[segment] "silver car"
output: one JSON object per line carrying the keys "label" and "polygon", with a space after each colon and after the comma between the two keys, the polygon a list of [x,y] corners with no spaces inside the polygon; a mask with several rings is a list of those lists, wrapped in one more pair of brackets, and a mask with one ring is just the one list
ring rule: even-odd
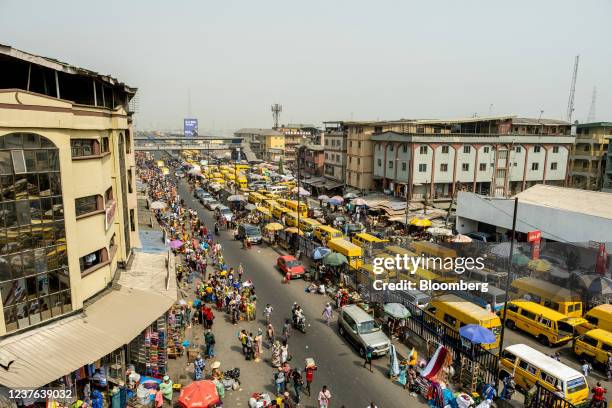
{"label": "silver car", "polygon": [[382,356],[388,353],[391,344],[389,338],[385,335],[380,327],[373,317],[367,313],[357,305],[347,305],[342,308],[338,319],[339,333],[355,346],[361,356],[365,358],[366,350],[370,346],[373,356]]}

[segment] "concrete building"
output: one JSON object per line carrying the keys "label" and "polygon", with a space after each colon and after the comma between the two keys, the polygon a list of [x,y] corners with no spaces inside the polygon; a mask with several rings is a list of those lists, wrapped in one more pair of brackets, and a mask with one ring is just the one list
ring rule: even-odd
{"label": "concrete building", "polygon": [[303,146],[298,146],[297,151],[298,158],[300,162],[300,169],[303,175],[309,177],[317,177],[322,176],[324,167],[324,147],[320,145],[301,145]]}
{"label": "concrete building", "polygon": [[320,144],[320,132],[313,124],[288,124],[286,125],[282,125],[276,130],[284,135],[284,159],[290,166],[294,166],[297,153],[296,150],[298,145],[311,144]]}
{"label": "concrete building", "polygon": [[347,132],[343,122],[325,122],[324,139],[324,173],[325,177],[344,184],[346,180],[347,150]]}
{"label": "concrete building", "polygon": [[[544,240],[589,246],[589,242],[606,243],[607,252],[612,252],[612,194],[538,184],[516,195],[518,203],[516,230],[524,236],[531,231],[540,230]],[[488,233],[500,240],[504,240],[512,227],[512,220],[514,200],[510,199],[487,197],[467,192],[458,192],[456,228],[459,233],[480,232]]]}
{"label": "concrete building", "polygon": [[[408,194],[411,199],[434,199],[450,197],[460,182],[460,189],[486,195],[503,196],[513,195],[537,183],[565,185],[568,172],[569,154],[575,138],[570,135],[570,125],[566,122],[554,120],[509,117],[475,118],[452,120],[427,120],[407,121],[389,126],[404,127],[403,131],[386,131],[383,126],[377,126],[377,133],[366,143],[373,148],[373,159],[372,188],[388,190],[394,195],[404,197]],[[349,154],[349,169],[356,159]]]}
{"label": "concrete building", "polygon": [[612,136],[612,122],[598,122],[581,124],[576,126],[576,141],[570,157],[570,184],[572,187],[590,190],[600,190],[603,186],[605,162],[608,149],[608,142],[607,137]]}
{"label": "concrete building", "polygon": [[244,128],[235,132],[234,135],[243,139],[243,142],[249,145],[252,151],[258,159],[274,162],[278,161],[284,156],[285,146],[285,136],[281,133],[273,129]]}
{"label": "concrete building", "polygon": [[608,146],[607,153],[605,157],[605,163],[603,181],[603,186],[602,191],[612,193],[612,136],[608,136]]}
{"label": "concrete building", "polygon": [[127,360],[126,345],[162,316],[176,300],[173,258],[169,257],[163,241],[158,240],[163,253],[132,252],[140,246],[136,192],[131,100],[137,90],[109,76],[0,45],[0,196],[0,363],[11,366],[0,371],[0,388],[39,388],[94,362],[114,367],[105,372],[110,385],[124,380]]}
{"label": "concrete building", "polygon": [[127,263],[134,247],[139,245],[136,206],[132,119],[129,103],[136,90],[112,78],[53,60],[33,55],[5,46],[0,46],[0,139],[0,182],[3,218],[0,222],[1,271],[0,282],[3,312],[0,316],[0,336],[27,328],[82,308],[83,303],[110,284],[119,266]]}

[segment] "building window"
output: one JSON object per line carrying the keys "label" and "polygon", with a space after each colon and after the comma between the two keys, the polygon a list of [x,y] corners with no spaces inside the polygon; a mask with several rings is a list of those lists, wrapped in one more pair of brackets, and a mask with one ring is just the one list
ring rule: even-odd
{"label": "building window", "polygon": [[360,166],[360,157],[358,157],[357,160],[357,165]]}
{"label": "building window", "polygon": [[469,171],[469,163],[463,163],[462,166],[462,171]]}
{"label": "building window", "polygon": [[100,140],[102,140],[101,149],[101,153],[106,153],[110,152],[110,148],[109,139],[108,137],[104,137]]}
{"label": "building window", "polygon": [[135,215],[135,211],[134,209],[130,209],[129,213],[130,215],[130,227],[132,232],[136,231],[136,224]]}
{"label": "building window", "polygon": [[59,149],[48,139],[33,133],[13,133],[0,137],[0,288],[6,332],[14,332],[72,311],[69,273],[59,159]]}
{"label": "building window", "polygon": [[77,217],[101,210],[103,209],[103,200],[101,195],[92,195],[75,199],[75,211]]}
{"label": "building window", "polygon": [[129,130],[127,130],[126,133],[125,141],[125,145],[126,153],[129,154],[131,153],[131,135]]}
{"label": "building window", "polygon": [[463,153],[465,154],[469,154],[471,151],[471,146],[467,145],[466,144],[463,148]]}
{"label": "building window", "polygon": [[424,145],[421,145],[419,151],[421,155],[426,154],[427,154],[428,150],[428,146]]}
{"label": "building window", "polygon": [[519,146],[515,146],[514,150],[515,150],[516,153],[521,153],[521,147]]}
{"label": "building window", "polygon": [[441,150],[443,154],[448,154],[449,152],[449,146],[445,145],[444,147],[443,145]]}
{"label": "building window", "polygon": [[358,149],[361,149],[361,143],[359,140],[358,145]]}
{"label": "building window", "polygon": [[382,167],[382,159],[377,159],[377,165],[378,167]]}
{"label": "building window", "polygon": [[557,170],[557,162],[552,162],[550,166],[550,169],[553,170]]}
{"label": "building window", "polygon": [[486,171],[486,163],[480,163],[479,166],[479,171]]}
{"label": "building window", "polygon": [[424,127],[422,126],[417,126],[416,129],[416,133],[422,134],[423,132],[424,134]]}
{"label": "building window", "polygon": [[427,170],[427,164],[419,164],[419,168],[418,166],[419,172],[426,172]]}
{"label": "building window", "polygon": [[486,146],[483,148],[483,152],[485,153],[489,153],[490,149],[488,146]]}
{"label": "building window", "polygon": [[392,153],[394,150],[394,145],[392,144],[391,143],[389,151],[390,150]]}
{"label": "building window", "polygon": [[128,191],[129,193],[133,193],[133,176],[132,169],[128,169],[127,171],[128,185]]}
{"label": "building window", "polygon": [[553,146],[552,152],[554,153],[558,153],[559,151],[559,146]]}
{"label": "building window", "polygon": [[374,129],[374,133],[382,133],[382,128],[383,130],[382,126],[375,126]]}
{"label": "building window", "polygon": [[383,145],[379,144],[377,146],[378,151],[381,151],[382,150],[382,146]]}
{"label": "building window", "polygon": [[532,164],[531,170],[532,169],[534,171],[538,170],[539,168],[539,163],[535,162],[533,163]]}
{"label": "building window", "polygon": [[[329,144],[329,142],[328,144],[329,140],[325,140],[325,146],[328,146]],[[332,143],[333,145],[333,140]]]}
{"label": "building window", "polygon": [[541,146],[534,146],[534,153],[539,153],[541,150]]}
{"label": "building window", "polygon": [[110,201],[114,200],[114,198],[113,189],[111,185],[105,192],[105,201]]}
{"label": "building window", "polygon": [[407,169],[407,164],[406,162],[402,162],[402,171],[406,171]]}
{"label": "building window", "polygon": [[403,146],[403,153],[407,153],[408,147],[405,143]]}
{"label": "building window", "polygon": [[448,170],[448,164],[446,163],[441,163],[440,166],[440,172],[447,172]]}
{"label": "building window", "polygon": [[325,158],[326,160],[329,159],[328,153],[325,153]]}
{"label": "building window", "polygon": [[86,274],[98,265],[108,262],[108,252],[106,248],[103,248],[88,254],[80,258],[79,259],[81,274]]}
{"label": "building window", "polygon": [[84,157],[96,155],[100,154],[100,146],[98,141],[93,139],[71,139],[71,150],[73,158],[78,157]]}
{"label": "building window", "polygon": [[393,161],[391,160],[389,161],[388,162],[388,168],[391,168],[389,169],[393,168]]}

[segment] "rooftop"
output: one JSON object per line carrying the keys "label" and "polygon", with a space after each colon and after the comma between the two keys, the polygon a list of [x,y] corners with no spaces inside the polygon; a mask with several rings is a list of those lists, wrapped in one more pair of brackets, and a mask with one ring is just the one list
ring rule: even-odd
{"label": "rooftop", "polygon": [[259,128],[243,128],[238,130],[233,134],[249,134],[264,135],[283,136],[283,134],[273,129]]}
{"label": "rooftop", "polygon": [[584,128],[603,127],[612,127],[612,122],[592,122],[590,123],[585,123],[579,124],[578,123],[577,128]]}
{"label": "rooftop", "polygon": [[513,124],[528,125],[570,125],[570,123],[562,120],[550,119],[520,118],[515,115],[502,115],[498,116],[488,116],[461,118],[439,119],[404,119],[384,121],[351,121],[323,122],[326,123],[342,123],[346,125],[367,125],[404,124],[455,124],[479,122],[498,121],[502,121],[511,120]]}
{"label": "rooftop", "polygon": [[45,57],[22,51],[7,45],[0,44],[0,54],[9,57],[28,63],[37,65],[68,74],[79,75],[94,78],[113,86],[123,88],[124,91],[130,94],[136,94],[137,88],[131,87],[111,76],[98,73],[94,71],[69,64],[49,57]]}
{"label": "rooftop", "polygon": [[601,218],[612,219],[612,193],[585,190],[539,184],[537,184],[518,194],[519,201],[521,202],[573,212],[586,214]]}

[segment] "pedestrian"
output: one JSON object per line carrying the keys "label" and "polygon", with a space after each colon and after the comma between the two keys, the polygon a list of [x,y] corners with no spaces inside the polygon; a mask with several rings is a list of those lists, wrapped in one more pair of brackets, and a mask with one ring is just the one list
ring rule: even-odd
{"label": "pedestrian", "polygon": [[206,332],[205,336],[206,352],[206,358],[212,358],[216,355],[214,349],[216,341],[215,342],[215,337],[212,331],[210,329]]}
{"label": "pedestrian", "polygon": [[243,329],[239,334],[239,339],[241,343],[243,355],[246,357],[247,353],[247,340],[248,334],[247,336],[246,330]]}
{"label": "pedestrian", "polygon": [[266,324],[269,325],[270,325],[271,321],[271,315],[273,311],[273,307],[269,304],[267,304],[264,310],[264,315],[266,320]]}
{"label": "pedestrian", "polygon": [[163,377],[163,382],[159,384],[160,389],[162,394],[163,394],[164,404],[166,401],[172,406],[173,383],[167,375]]}
{"label": "pedestrian", "polygon": [[246,344],[247,348],[247,353],[246,360],[250,360],[254,358],[254,342],[253,333],[249,333],[247,336],[247,340]]}
{"label": "pedestrian", "polygon": [[300,394],[302,390],[303,386],[303,378],[301,373],[299,369],[294,369],[292,372],[292,377],[295,394],[295,400],[298,405],[300,402]]}
{"label": "pedestrian", "polygon": [[289,358],[288,347],[287,341],[284,340],[281,347],[281,364],[283,364],[287,362]]}
{"label": "pedestrian", "polygon": [[238,269],[238,278],[239,282],[242,282],[242,278],[244,273],[244,269],[243,268],[242,263],[240,263]]}
{"label": "pedestrian", "polygon": [[374,402],[372,402],[365,408],[378,408]]}
{"label": "pedestrian", "polygon": [[277,372],[275,375],[276,394],[280,396],[284,394],[285,388],[285,374],[282,368],[283,367],[279,367]]}
{"label": "pedestrian", "polygon": [[193,363],[194,365],[194,380],[197,381],[202,379],[203,377],[203,372],[205,368],[205,362],[200,354],[199,353]]}
{"label": "pedestrian", "polygon": [[319,408],[329,408],[331,399],[331,393],[328,389],[326,385],[324,385],[322,389],[319,393],[318,398]]}
{"label": "pedestrian", "polygon": [[296,406],[293,400],[292,400],[288,391],[284,391],[284,396],[282,400],[282,407],[285,408],[295,408]]}
{"label": "pedestrian", "polygon": [[266,333],[266,339],[269,345],[271,348],[275,340],[275,332],[273,327],[271,323],[270,322],[267,326]]}
{"label": "pedestrian", "polygon": [[286,343],[288,340],[290,335],[291,323],[289,319],[286,319],[283,328],[282,333],[282,337]]}
{"label": "pedestrian", "polygon": [[366,365],[369,365],[369,369],[371,373],[372,371],[372,354],[373,350],[371,346],[367,346],[364,353],[364,362],[363,367],[366,368]]}
{"label": "pedestrian", "polygon": [[582,370],[585,377],[588,377],[589,374],[592,369],[592,366],[585,360],[583,360],[582,363]]}
{"label": "pedestrian", "polygon": [[255,361],[259,362],[262,354],[263,352],[263,330],[260,328],[258,328],[258,333],[254,340],[255,340]]}
{"label": "pedestrian", "polygon": [[159,383],[156,387],[155,400],[155,406],[156,408],[160,408],[163,407],[164,401],[163,393],[162,392]]}
{"label": "pedestrian", "polygon": [[272,353],[271,362],[272,366],[276,367],[280,367],[281,365],[281,345],[279,341],[275,340],[272,346]]}
{"label": "pedestrian", "polygon": [[606,367],[606,373],[607,379],[608,381],[612,380],[612,355],[608,355]]}
{"label": "pedestrian", "polygon": [[332,319],[333,313],[331,305],[328,301],[322,313],[322,314],[324,318],[327,325],[329,326]]}
{"label": "pedestrian", "polygon": [[311,396],[311,385],[313,381],[314,377],[314,373],[317,369],[318,368],[314,365],[309,365],[305,367],[306,379],[306,388],[308,392],[308,395]]}

